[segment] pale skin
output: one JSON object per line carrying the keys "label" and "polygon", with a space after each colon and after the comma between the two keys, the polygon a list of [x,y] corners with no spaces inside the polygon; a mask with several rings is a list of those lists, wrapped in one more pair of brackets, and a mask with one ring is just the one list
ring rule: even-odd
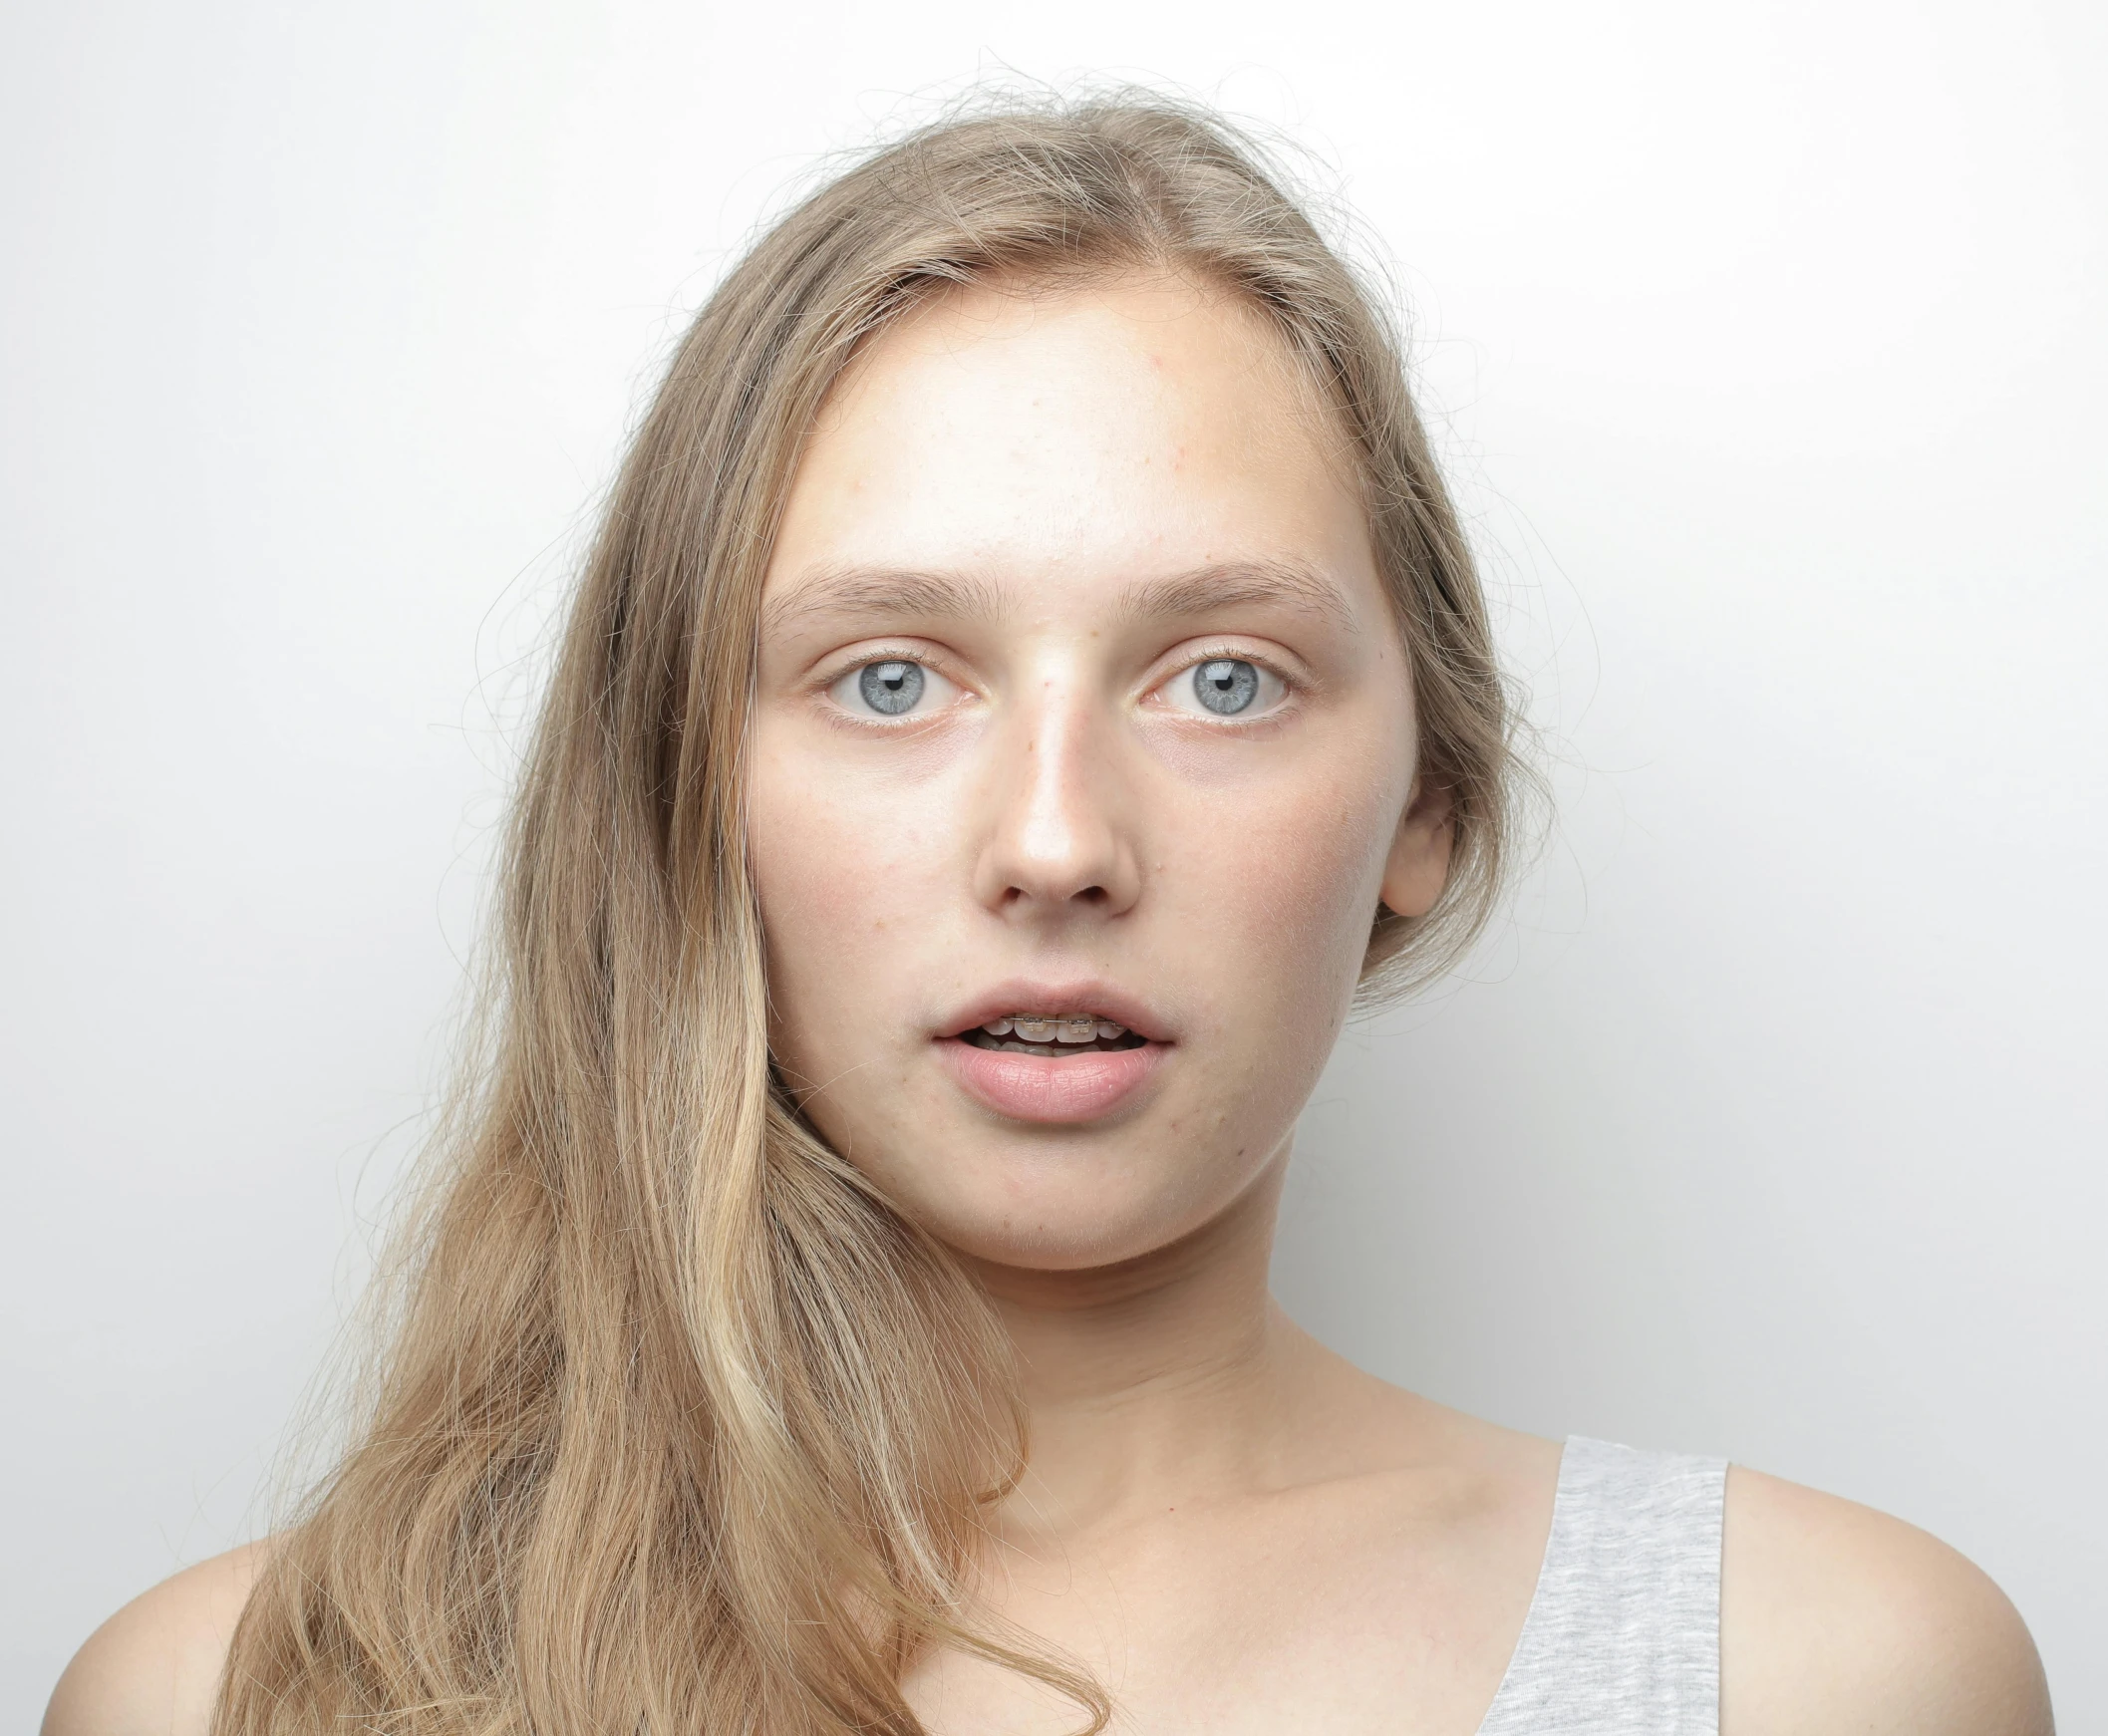
{"label": "pale skin", "polygon": [[[1424,912],[1444,885],[1452,833],[1443,795],[1420,777],[1410,679],[1351,474],[1328,415],[1251,313],[1179,280],[1135,277],[1055,292],[982,286],[927,306],[872,344],[829,401],[798,470],[767,579],[753,732],[751,851],[766,926],[778,1063],[825,1134],[987,1281],[1019,1349],[1031,1421],[1031,1471],[1000,1512],[981,1593],[989,1609],[1081,1661],[1113,1692],[1122,1731],[1472,1736],[1521,1629],[1550,1521],[1559,1449],[1380,1383],[1299,1331],[1268,1295],[1267,1263],[1294,1122],[1340,1029],[1375,908]],[[1737,1467],[1728,1477],[1721,1643],[1724,1736],[2044,1736],[2051,1716],[2035,1651],[2010,1603],[1960,1556],[1898,1520]],[[202,1736],[215,1674],[256,1561],[255,1546],[185,1572],[115,1615],[77,1657],[52,1700],[47,1736]],[[1009,1116],[964,1088],[944,1046],[1000,985],[1061,997],[1117,996],[1158,1049],[1146,1078],[1104,1113],[1053,1122]],[[907,1692],[935,1736],[1072,1729],[1072,1710],[994,1667],[939,1653],[913,1670]],[[862,700],[859,671],[881,660],[924,672],[914,707],[882,716]],[[1258,671],[1252,703],[1229,717],[1193,703],[1196,666]]]}

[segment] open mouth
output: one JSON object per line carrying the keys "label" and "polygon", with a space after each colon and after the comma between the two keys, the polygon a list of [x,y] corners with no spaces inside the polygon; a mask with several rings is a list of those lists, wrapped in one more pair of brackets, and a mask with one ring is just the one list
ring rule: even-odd
{"label": "open mouth", "polygon": [[958,1040],[986,1051],[1056,1058],[1120,1052],[1145,1046],[1146,1039],[1114,1021],[1085,1014],[1027,1014],[1000,1017],[957,1033]]}
{"label": "open mouth", "polygon": [[[1029,1009],[1039,997],[1029,985],[984,1002],[975,1021],[941,1039],[937,1046],[945,1067],[968,1096],[1008,1120],[1046,1125],[1083,1125],[1149,1100],[1152,1079],[1175,1044],[1166,1030],[1147,1034],[1092,1009],[1122,998],[1073,984],[1065,989],[1039,990],[1056,1010],[988,1013],[988,1007],[1023,1004]],[[1130,1017],[1150,1017],[1142,1009],[1121,1005],[1118,1010]]]}

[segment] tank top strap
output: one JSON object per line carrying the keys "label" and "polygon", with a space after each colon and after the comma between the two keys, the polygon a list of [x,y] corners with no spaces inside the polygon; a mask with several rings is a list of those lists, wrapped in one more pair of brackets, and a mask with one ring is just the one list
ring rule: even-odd
{"label": "tank top strap", "polygon": [[1718,1736],[1719,1591],[1725,1460],[1649,1452],[1575,1436],[1564,1447],[1550,1538],[1518,1645],[1478,1736]]}

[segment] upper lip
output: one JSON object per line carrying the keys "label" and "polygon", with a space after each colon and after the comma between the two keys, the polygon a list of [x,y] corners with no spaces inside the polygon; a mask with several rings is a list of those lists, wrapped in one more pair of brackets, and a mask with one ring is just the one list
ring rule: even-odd
{"label": "upper lip", "polygon": [[1014,979],[985,991],[951,1013],[940,1035],[954,1036],[994,1020],[1020,1013],[1061,1014],[1088,1014],[1123,1025],[1128,1030],[1150,1041],[1169,1041],[1164,1023],[1150,1008],[1135,997],[1096,979],[1075,979],[1056,982]]}

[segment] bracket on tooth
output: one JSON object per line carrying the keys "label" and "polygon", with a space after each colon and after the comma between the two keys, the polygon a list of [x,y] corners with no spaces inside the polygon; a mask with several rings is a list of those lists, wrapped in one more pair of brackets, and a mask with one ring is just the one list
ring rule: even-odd
{"label": "bracket on tooth", "polygon": [[1014,1034],[1024,1041],[1042,1043],[1056,1042],[1082,1045],[1096,1038],[1113,1039],[1126,1034],[1126,1026],[1090,1015],[1041,1016],[1015,1014],[986,1021],[980,1028],[991,1037]]}

